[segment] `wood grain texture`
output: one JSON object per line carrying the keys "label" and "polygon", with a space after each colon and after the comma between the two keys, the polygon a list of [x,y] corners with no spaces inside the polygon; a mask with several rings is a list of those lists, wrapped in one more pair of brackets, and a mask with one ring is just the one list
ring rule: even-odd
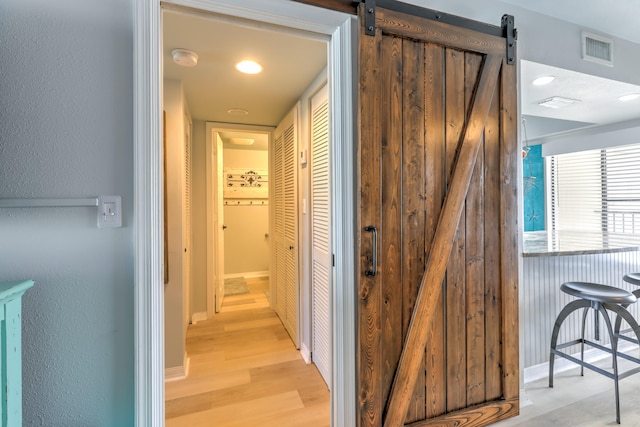
{"label": "wood grain texture", "polygon": [[479,405],[460,411],[449,413],[445,416],[414,423],[407,425],[407,427],[457,427],[461,426],[468,427],[481,427],[517,415],[519,408],[519,399],[508,400],[488,403]]}
{"label": "wood grain texture", "polygon": [[186,350],[191,362],[188,379],[169,382],[165,384],[165,413],[167,426],[253,425],[268,426],[296,426],[300,425],[322,427],[330,425],[330,395],[327,387],[314,364],[307,365],[302,359],[274,311],[262,306],[269,303],[264,292],[269,286],[268,278],[247,278],[251,299],[242,295],[226,297],[221,310],[214,318],[188,325]]}
{"label": "wood grain texture", "polygon": [[500,96],[494,96],[484,133],[484,232],[485,236],[484,249],[485,262],[484,267],[485,296],[484,294],[485,325],[485,374],[486,382],[485,393],[487,402],[502,397],[502,361],[501,346],[502,338],[501,334],[502,328],[501,312],[502,308],[501,275],[500,271],[501,245],[495,243],[500,241],[500,227],[496,218],[500,218],[500,143]]}
{"label": "wood grain texture", "polygon": [[[426,158],[425,143],[424,97],[425,49],[423,43],[405,39],[403,43],[402,62],[403,88],[403,101],[402,110],[403,114],[402,179],[401,185],[402,189],[402,286],[403,292],[402,311],[402,340],[406,336],[424,268],[426,257],[425,250],[426,184],[427,174],[425,168]],[[425,419],[426,395],[425,374],[418,375],[418,377],[410,406],[407,415],[407,422]]]}
{"label": "wood grain texture", "polygon": [[[380,78],[378,66],[380,59],[379,47],[382,33],[377,33],[375,37],[366,36],[361,26],[360,35],[359,64],[360,68],[359,93],[358,140],[359,158],[359,186],[360,190],[358,226],[359,251],[358,328],[358,345],[357,364],[359,383],[359,411],[358,426],[376,426],[381,424],[383,411],[381,374],[380,369],[381,346],[380,303],[381,299],[380,274],[370,277],[363,273],[369,269],[372,262],[373,246],[371,234],[363,231],[364,226],[373,225],[380,228],[380,156],[381,152],[380,139]],[[381,263],[378,267],[382,273],[385,265]],[[361,4],[359,13],[362,14],[364,5]]]}
{"label": "wood grain texture", "polygon": [[457,49],[491,55],[506,55],[506,43],[505,39],[450,25],[440,22],[426,19],[416,16],[412,16],[378,7],[376,11],[376,26],[385,33],[438,44]]}
{"label": "wood grain texture", "polygon": [[381,48],[381,55],[385,60],[386,64],[381,75],[382,92],[381,103],[381,132],[382,136],[381,147],[382,151],[381,164],[381,206],[382,218],[379,232],[380,254],[379,262],[385,267],[380,271],[382,292],[381,313],[382,336],[384,337],[384,344],[381,349],[382,391],[382,402],[386,402],[388,397],[403,343],[402,305],[403,301],[402,234],[403,229],[401,192],[403,136],[402,99],[403,92],[402,57],[402,39],[394,37],[383,37]]}
{"label": "wood grain texture", "polygon": [[[434,44],[425,44],[425,96],[424,100],[426,144],[426,193],[427,209],[425,236],[425,246],[426,256],[432,249],[432,244],[445,195],[445,178],[448,174],[445,170],[446,163],[445,136],[444,84],[445,69],[444,48]],[[427,396],[426,413],[426,418],[433,418],[446,412],[445,332],[444,293],[442,289],[433,306],[433,316],[432,325],[427,338],[425,363]],[[435,286],[444,287],[444,282],[431,284]]]}
{"label": "wood grain texture", "polygon": [[[466,240],[465,245],[465,314],[466,354],[466,398],[465,407],[476,405],[485,401],[485,323],[484,290],[485,286],[484,267],[484,186],[484,132],[483,132],[469,188],[467,192],[464,215]],[[478,75],[482,62],[482,56],[471,53],[465,53],[465,104],[470,105],[474,94]]]}
{"label": "wood grain texture", "polygon": [[[447,27],[415,16],[407,17],[378,8],[375,37],[360,34],[359,163],[359,306],[358,368],[359,378],[359,426],[444,425],[485,425],[514,413],[510,402],[505,406],[505,358],[513,356],[502,345],[507,333],[503,320],[507,311],[503,278],[508,267],[502,256],[508,244],[502,233],[515,233],[516,229],[500,227],[506,204],[516,202],[501,195],[505,168],[503,142],[506,133],[517,129],[504,127],[503,96],[516,96],[497,83],[502,77],[504,39],[483,35],[474,42],[469,31],[450,27],[447,35],[440,33]],[[371,277],[364,274],[372,263],[372,235],[362,230],[370,224],[378,229],[378,275]],[[496,50],[497,54],[478,54],[486,50],[485,41]],[[511,328],[517,327],[517,316],[507,318]],[[517,255],[515,245],[509,250]]]}
{"label": "wood grain texture", "polygon": [[502,263],[501,264],[503,308],[502,316],[503,322],[502,352],[504,381],[503,386],[503,397],[508,400],[519,396],[519,372],[518,293],[518,267],[517,238],[518,234],[517,217],[517,163],[520,158],[517,148],[517,100],[512,88],[516,87],[516,68],[512,66],[505,66],[501,75],[500,90],[502,95],[501,114],[501,177],[501,238]]}
{"label": "wood grain texture", "polygon": [[478,92],[475,97],[463,138],[455,169],[440,218],[429,257],[407,337],[393,385],[384,425],[389,427],[403,425],[412,394],[425,347],[425,339],[431,323],[432,314],[429,310],[437,299],[440,289],[433,283],[440,283],[444,277],[449,256],[453,247],[453,242],[470,179],[485,123],[496,85],[496,81],[502,62],[501,57],[489,56],[484,64],[478,86]]}
{"label": "wood grain texture", "polygon": [[302,3],[312,5],[328,9],[334,10],[351,14],[357,14],[357,3],[350,0],[293,0]]}
{"label": "wood grain texture", "polygon": [[[465,261],[465,213],[464,205],[460,209],[458,221],[455,225],[456,229],[453,239],[453,244],[448,256],[446,271],[445,303],[446,325],[446,384],[447,412],[460,409],[466,407],[466,368],[465,289],[466,276]],[[446,134],[446,188],[449,189],[455,169],[457,154],[461,148],[461,136],[464,129],[467,109],[465,95],[465,54],[459,50],[447,48],[445,54],[446,81],[445,100]],[[435,246],[431,249],[437,251]]]}

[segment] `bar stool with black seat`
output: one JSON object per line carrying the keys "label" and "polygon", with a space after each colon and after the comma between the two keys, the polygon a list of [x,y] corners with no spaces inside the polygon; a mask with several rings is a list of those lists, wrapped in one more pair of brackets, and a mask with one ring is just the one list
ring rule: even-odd
{"label": "bar stool with black seat", "polygon": [[[616,421],[620,424],[619,393],[618,381],[640,371],[640,359],[618,352],[617,344],[618,340],[614,333],[608,311],[615,313],[620,320],[624,319],[640,340],[640,328],[635,320],[625,307],[636,302],[638,297],[623,289],[600,284],[585,282],[566,282],[561,285],[562,291],[579,299],[570,302],[562,309],[555,322],[551,339],[549,369],[549,387],[553,387],[553,377],[554,359],[556,355],[569,360],[581,366],[581,375],[583,375],[585,367],[614,380],[615,389]],[[562,324],[571,313],[584,307],[582,318],[581,337],[561,344],[557,343],[559,332]],[[602,345],[590,340],[585,339],[585,331],[586,317],[590,308],[595,311],[595,339],[599,340],[598,332],[599,328],[598,320],[601,315],[605,322],[611,343],[609,347]],[[603,369],[584,361],[584,344],[612,354],[612,372]],[[623,373],[619,373],[617,360],[619,356],[638,364],[639,366]],[[577,344],[581,346],[580,360],[560,350]]]}

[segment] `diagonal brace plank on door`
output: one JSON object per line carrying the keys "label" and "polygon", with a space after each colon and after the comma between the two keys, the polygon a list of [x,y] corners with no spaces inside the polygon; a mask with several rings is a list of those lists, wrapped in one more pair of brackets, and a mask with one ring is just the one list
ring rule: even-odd
{"label": "diagonal brace plank on door", "polygon": [[441,286],[453,245],[455,235],[474,168],[486,121],[496,88],[502,61],[502,57],[495,55],[488,55],[485,60],[463,135],[450,186],[445,199],[420,287],[397,370],[394,378],[384,423],[384,427],[398,427],[403,425],[414,389],[426,345],[426,337],[433,318],[431,307],[439,298],[442,291]]}

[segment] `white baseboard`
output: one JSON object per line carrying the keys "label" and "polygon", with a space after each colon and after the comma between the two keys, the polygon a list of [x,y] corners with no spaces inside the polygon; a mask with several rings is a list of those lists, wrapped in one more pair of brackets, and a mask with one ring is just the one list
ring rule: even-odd
{"label": "white baseboard", "polygon": [[230,278],[244,277],[247,278],[268,277],[269,275],[269,271],[267,270],[268,271],[263,271],[247,272],[243,273],[225,274],[224,277],[225,279]]}
{"label": "white baseboard", "polygon": [[192,314],[192,324],[196,324],[201,321],[207,320],[208,319],[207,312],[197,312]]}
{"label": "white baseboard", "polygon": [[[535,365],[524,369],[524,383],[526,384],[544,378],[548,378],[549,374],[549,361],[541,364]],[[561,357],[556,357],[554,364],[554,374],[567,371],[580,366],[575,363]],[[596,349],[589,349],[584,352],[584,360],[589,363],[593,363],[611,356],[607,353]],[[638,346],[632,343],[624,342],[620,342],[618,351],[627,353],[638,349]],[[580,353],[574,353],[572,357],[580,358]]]}
{"label": "white baseboard", "polygon": [[303,342],[300,348],[300,354],[303,359],[307,365],[311,363],[311,353],[310,351],[306,346]]}
{"label": "white baseboard", "polygon": [[534,402],[529,399],[527,395],[527,392],[525,388],[521,388],[523,389],[520,389],[519,399],[520,403],[520,408],[523,408],[534,404]]}
{"label": "white baseboard", "polygon": [[190,363],[190,359],[185,355],[182,366],[178,366],[165,369],[165,382],[170,382],[182,380],[186,379],[188,376]]}

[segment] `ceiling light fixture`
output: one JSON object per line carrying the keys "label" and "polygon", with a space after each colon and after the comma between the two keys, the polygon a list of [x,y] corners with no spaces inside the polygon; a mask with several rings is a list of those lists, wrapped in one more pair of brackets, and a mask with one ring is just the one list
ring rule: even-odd
{"label": "ceiling light fixture", "polygon": [[625,102],[635,100],[639,98],[640,98],[640,93],[631,93],[633,94],[629,94],[618,97],[618,100],[621,101]]}
{"label": "ceiling light fixture", "polygon": [[228,110],[227,109],[227,113],[230,115],[235,116],[245,116],[249,114],[247,110],[239,108],[232,108]]}
{"label": "ceiling light fixture", "polygon": [[175,49],[171,52],[173,60],[176,64],[181,66],[188,67],[193,67],[197,64],[198,60],[198,56],[195,52],[185,49]]}
{"label": "ceiling light fixture", "polygon": [[251,145],[254,143],[254,139],[252,138],[231,138],[230,141],[232,144],[239,145],[244,145],[246,146]]}
{"label": "ceiling light fixture", "polygon": [[532,81],[532,84],[536,86],[541,86],[546,85],[552,82],[555,78],[555,76],[541,76],[543,77],[539,77]]}
{"label": "ceiling light fixture", "polygon": [[559,96],[553,96],[555,97],[548,98],[538,102],[538,105],[550,108],[559,108],[563,107],[580,102],[580,100],[561,97]]}
{"label": "ceiling light fixture", "polygon": [[263,68],[260,64],[254,61],[250,60],[246,60],[236,63],[235,68],[239,71],[246,74],[256,74],[261,72]]}

